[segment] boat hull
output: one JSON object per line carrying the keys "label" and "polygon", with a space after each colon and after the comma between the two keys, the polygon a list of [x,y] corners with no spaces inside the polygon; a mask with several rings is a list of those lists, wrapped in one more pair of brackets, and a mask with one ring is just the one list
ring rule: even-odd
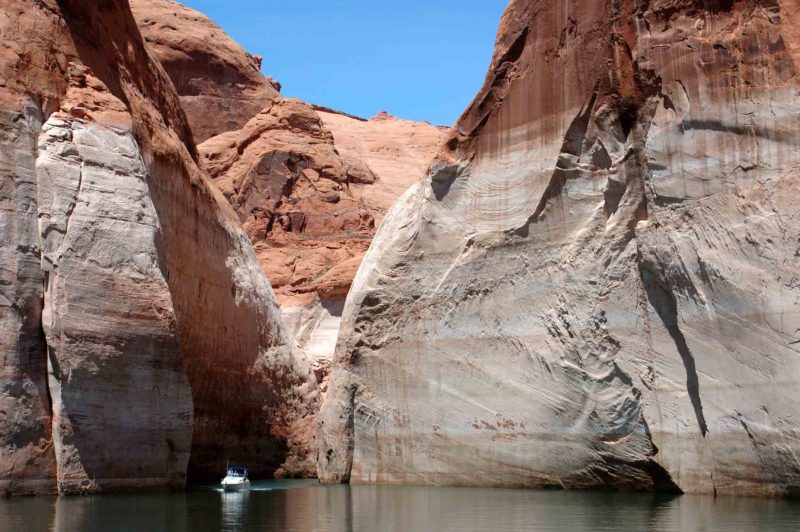
{"label": "boat hull", "polygon": [[223,481],[222,486],[224,491],[240,491],[249,490],[251,486],[250,482],[251,481],[247,480],[243,482],[227,483]]}

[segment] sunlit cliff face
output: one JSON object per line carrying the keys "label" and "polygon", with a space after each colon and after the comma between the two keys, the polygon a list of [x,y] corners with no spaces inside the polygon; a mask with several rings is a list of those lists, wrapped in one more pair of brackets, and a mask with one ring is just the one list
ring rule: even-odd
{"label": "sunlit cliff face", "polygon": [[391,210],[359,272],[345,308],[335,367],[320,423],[319,473],[327,481],[569,487],[614,486],[712,493],[786,494],[797,481],[791,457],[796,447],[796,406],[789,399],[798,379],[797,209],[791,201],[798,185],[796,43],[797,10],[775,2],[543,2],[512,1],[500,27],[495,57],[484,87],[462,117],[425,181],[410,191]]}

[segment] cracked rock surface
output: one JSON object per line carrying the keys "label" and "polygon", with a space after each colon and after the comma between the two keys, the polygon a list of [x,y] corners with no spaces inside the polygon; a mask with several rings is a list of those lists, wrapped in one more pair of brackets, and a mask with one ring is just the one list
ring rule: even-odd
{"label": "cracked rock surface", "polygon": [[513,0],[502,20],[494,57],[484,87],[459,121],[424,181],[412,188],[391,208],[358,273],[346,304],[333,372],[318,427],[320,477],[326,482],[655,489],[700,493],[790,495],[800,486],[800,403],[796,402],[800,381],[800,100],[798,10],[793,2],[772,0]]}

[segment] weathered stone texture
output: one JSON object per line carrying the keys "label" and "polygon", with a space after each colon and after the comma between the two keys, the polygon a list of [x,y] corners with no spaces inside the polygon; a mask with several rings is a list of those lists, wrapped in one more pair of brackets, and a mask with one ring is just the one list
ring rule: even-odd
{"label": "weathered stone texture", "polygon": [[[277,291],[279,301],[300,344],[324,365],[332,356],[343,303],[357,269],[375,232],[376,219],[380,220],[391,202],[423,174],[427,157],[434,153],[445,133],[440,128],[391,118],[366,121],[330,112],[318,112],[310,105],[297,99],[281,98],[275,100],[239,130],[228,132],[208,140],[199,146],[205,164],[218,187],[235,208],[245,230],[252,241],[263,269]],[[373,172],[372,165],[380,169],[380,175]]]}
{"label": "weathered stone texture", "polygon": [[261,74],[261,58],[249,54],[209,18],[172,0],[131,0],[130,4],[139,28],[151,54],[162,64],[176,87],[195,139],[199,143],[224,132],[241,128],[271,101],[279,96],[280,85]]}
{"label": "weathered stone texture", "polygon": [[183,488],[191,446],[192,424],[191,392],[183,364],[171,296],[161,270],[155,242],[160,227],[147,187],[145,165],[131,132],[75,120],[56,113],[48,119],[38,140],[37,181],[42,268],[45,273],[45,300],[43,326],[47,341],[52,405],[55,422],[54,438],[60,492],[71,492],[156,487]]}
{"label": "weathered stone texture", "polygon": [[336,360],[320,422],[319,471],[325,481],[522,486],[663,488],[702,493],[775,495],[795,493],[800,481],[797,389],[800,382],[800,222],[797,200],[800,170],[797,10],[780,1],[514,1],[504,16],[487,82],[460,120],[425,180],[404,195],[389,212],[359,271],[345,309]]}
{"label": "weathered stone texture", "polygon": [[309,361],[292,340],[250,244],[230,206],[199,167],[191,133],[172,82],[148,54],[126,2],[40,1],[8,0],[0,19],[5,50],[0,56],[2,131],[2,292],[3,362],[0,384],[0,487],[3,491],[72,493],[124,489],[181,488],[188,477],[215,479],[229,458],[250,466],[256,476],[313,475],[313,424],[320,394]]}
{"label": "weathered stone texture", "polygon": [[40,268],[37,222],[35,159],[37,132],[41,127],[41,116],[29,107],[19,112],[7,110],[0,113],[0,222],[0,352],[3,358],[0,368],[0,494],[13,493],[32,494],[52,491],[54,487],[55,462],[52,448],[50,407],[47,384],[46,346],[42,329],[41,316],[43,301],[43,273]]}

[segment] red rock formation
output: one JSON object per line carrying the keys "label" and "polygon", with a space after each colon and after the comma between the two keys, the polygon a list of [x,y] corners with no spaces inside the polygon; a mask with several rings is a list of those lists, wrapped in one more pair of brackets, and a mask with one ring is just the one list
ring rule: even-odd
{"label": "red rock formation", "polygon": [[513,0],[502,20],[494,57],[483,88],[458,122],[425,180],[406,193],[389,212],[356,277],[344,312],[336,362],[320,418],[320,477],[329,481],[579,488],[603,486],[724,494],[787,495],[800,483],[797,461],[800,408],[794,399],[800,377],[800,254],[798,78],[798,9],[789,0]]}
{"label": "red rock formation", "polygon": [[[428,162],[444,138],[447,129],[398,119],[384,112],[371,121],[273,94],[264,97],[263,86],[267,84],[251,57],[207,17],[170,0],[132,0],[133,10],[152,55],[158,58],[176,84],[197,140],[206,164],[217,185],[235,207],[299,343],[316,358],[330,358],[335,343],[341,307],[357,269],[380,221],[395,199],[422,176]],[[222,134],[209,139],[211,129]]]}
{"label": "red rock formation", "polygon": [[165,68],[179,94],[196,142],[200,142],[226,131],[239,129],[278,95],[280,87],[277,83],[264,77],[261,71],[261,59],[248,53],[207,17],[172,0],[131,0],[130,5],[149,50]]}
{"label": "red rock formation", "polygon": [[257,475],[307,475],[313,471],[312,425],[319,394],[308,360],[296,348],[284,325],[272,293],[233,211],[197,164],[197,155],[181,104],[169,78],[147,53],[126,2],[7,0],[0,18],[0,31],[6,45],[0,57],[1,186],[0,321],[5,362],[0,377],[0,489],[4,492],[74,492],[183,486],[187,473],[196,478],[215,478],[229,457],[250,466]]}
{"label": "red rock formation", "polygon": [[330,357],[335,344],[341,307],[360,263],[374,235],[376,225],[394,200],[422,175],[428,159],[444,135],[444,130],[428,125],[390,118],[366,121],[331,112],[317,112],[308,104],[294,99],[278,99],[242,128],[208,140],[200,146],[204,161],[216,184],[234,206],[255,248],[263,268],[276,289],[279,301],[301,344],[317,359]]}
{"label": "red rock formation", "polygon": [[319,114],[325,126],[332,132],[336,149],[343,155],[363,161],[375,174],[379,180],[375,187],[356,184],[352,187],[355,193],[370,209],[379,225],[387,211],[406,190],[421,179],[435,152],[445,140],[449,127],[437,127],[425,122],[416,122],[397,118],[384,111],[369,120],[359,120],[339,113],[320,110]]}
{"label": "red rock formation", "polygon": [[200,146],[203,159],[216,184],[233,205],[243,222],[243,226],[254,243],[263,267],[276,288],[291,287],[298,292],[321,291],[331,295],[348,288],[347,282],[329,281],[324,278],[333,265],[364,253],[373,233],[374,219],[366,206],[349,190],[352,184],[374,184],[376,178],[370,169],[358,159],[344,157],[336,151],[331,133],[324,127],[318,114],[306,103],[292,99],[279,99],[262,111],[242,129],[217,136]]}
{"label": "red rock formation", "polygon": [[[345,296],[356,269],[374,233],[376,217],[380,220],[393,201],[418,179],[424,170],[427,156],[445,132],[429,125],[394,119],[388,120],[362,121],[330,112],[316,112],[306,103],[292,99],[280,99],[265,109],[242,129],[215,137],[200,146],[204,161],[216,184],[229,199],[243,220],[243,225],[254,243],[263,267],[280,295],[285,296],[314,293],[327,297]],[[380,174],[373,173],[372,167],[379,169]]]}

